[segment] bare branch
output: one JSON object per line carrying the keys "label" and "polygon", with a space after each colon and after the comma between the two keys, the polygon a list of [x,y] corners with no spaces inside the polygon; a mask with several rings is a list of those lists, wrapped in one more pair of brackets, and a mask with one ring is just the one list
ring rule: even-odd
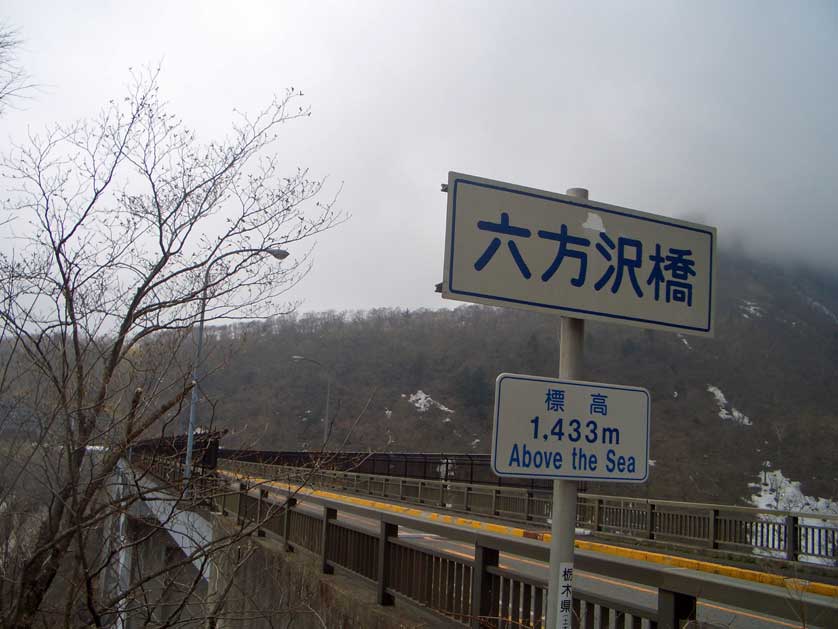
{"label": "bare branch", "polygon": [[[158,94],[158,68],[135,73],[125,99],[111,101],[96,118],[67,125],[58,125],[13,147],[0,163],[11,192],[2,207],[13,233],[13,254],[0,256],[0,400],[16,400],[28,419],[17,440],[26,444],[2,469],[1,502],[20,501],[25,486],[34,488],[39,500],[21,502],[28,523],[21,535],[15,561],[0,565],[0,622],[9,627],[31,627],[47,609],[47,595],[54,583],[67,579],[64,619],[70,625],[71,610],[82,609],[88,625],[108,626],[108,615],[126,602],[126,591],[109,600],[96,590],[96,580],[120,561],[118,551],[92,547],[99,529],[109,526],[131,506],[131,500],[109,494],[120,461],[143,436],[173,426],[193,386],[193,329],[197,322],[260,317],[294,310],[284,299],[311,267],[309,244],[281,264],[268,255],[278,248],[297,246],[346,219],[335,208],[335,198],[318,203],[325,184],[302,169],[283,174],[271,150],[283,125],[308,116],[307,108],[296,106],[301,94],[291,89],[253,117],[239,116],[228,139],[204,144],[171,113]],[[74,555],[77,573],[62,571]],[[175,607],[169,624],[180,624],[180,610]],[[0,30],[0,73],[4,60]],[[210,555],[214,545],[192,559]]]}

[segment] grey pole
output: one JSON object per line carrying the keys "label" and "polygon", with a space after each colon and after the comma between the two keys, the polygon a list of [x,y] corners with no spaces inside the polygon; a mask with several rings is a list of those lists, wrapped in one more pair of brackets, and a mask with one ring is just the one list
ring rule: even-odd
{"label": "grey pole", "polygon": [[299,355],[294,355],[290,357],[296,361],[304,361],[312,363],[316,365],[325,373],[327,382],[327,388],[325,404],[325,412],[323,420],[323,438],[322,449],[325,451],[330,434],[330,393],[332,380],[335,375],[333,370],[317,360]]}
{"label": "grey pole", "polygon": [[[553,484],[551,535],[547,615],[546,629],[559,629],[559,608],[561,573],[561,564],[572,564],[574,559],[575,533],[577,502],[577,481],[555,480]],[[584,320],[566,317],[561,317],[560,344],[559,378],[577,380],[582,379],[584,347]],[[569,188],[566,195],[588,200],[588,190],[583,188]]]}
{"label": "grey pole", "polygon": [[[198,370],[201,360],[207,298],[207,294],[209,283],[209,275],[214,261],[208,265],[204,275],[204,286],[201,299],[201,307],[198,336],[192,372],[192,386],[187,434],[187,449],[184,464],[184,471],[185,491],[189,491],[188,485],[192,471],[192,457],[194,445],[194,433],[197,416],[198,390]],[[266,253],[278,260],[283,260],[289,255],[288,251],[275,247],[270,247],[263,249],[241,249],[234,253],[244,253],[253,252]]]}
{"label": "grey pole", "polygon": [[186,485],[186,491],[188,491],[188,484],[191,478],[192,466],[192,458],[194,443],[194,434],[197,414],[198,392],[198,370],[201,358],[204,330],[207,293],[208,275],[209,270],[207,268],[201,302],[201,310],[199,324],[198,336],[192,372],[192,386],[189,415],[189,420],[187,430],[187,449],[184,464],[184,481]]}
{"label": "grey pole", "polygon": [[323,441],[323,449],[325,452],[330,433],[330,416],[329,414],[330,400],[331,376],[327,371],[327,390],[325,406],[324,432]]}

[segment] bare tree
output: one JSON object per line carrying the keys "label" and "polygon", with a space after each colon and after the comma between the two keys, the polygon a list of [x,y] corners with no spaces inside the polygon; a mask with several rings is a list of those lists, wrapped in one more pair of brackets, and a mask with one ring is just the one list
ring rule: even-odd
{"label": "bare tree", "polygon": [[[293,88],[252,118],[241,114],[226,140],[201,144],[160,99],[156,71],[136,73],[125,98],[111,101],[96,118],[69,125],[58,125],[14,148],[2,160],[7,233],[13,247],[0,257],[0,448],[0,525],[15,528],[0,556],[0,623],[6,628],[25,629],[52,613],[66,626],[109,624],[151,577],[109,591],[98,583],[118,564],[120,549],[101,546],[102,536],[136,499],[113,491],[113,481],[133,443],[150,433],[168,430],[193,389],[192,332],[199,319],[210,322],[277,315],[294,309],[284,296],[305,274],[311,261],[307,240],[342,221],[331,200],[317,201],[324,182],[310,178],[305,170],[280,172],[278,157],[270,152],[282,125],[310,115]],[[200,546],[178,565],[201,563],[224,539]],[[271,258],[287,247],[295,254],[283,263]],[[164,578],[174,566],[166,566],[153,578]],[[162,625],[178,623],[179,613]]]}
{"label": "bare tree", "polygon": [[2,114],[9,102],[23,95],[26,90],[32,87],[27,74],[16,62],[16,52],[20,46],[21,42],[17,35],[16,31],[6,25],[0,24],[0,114]]}

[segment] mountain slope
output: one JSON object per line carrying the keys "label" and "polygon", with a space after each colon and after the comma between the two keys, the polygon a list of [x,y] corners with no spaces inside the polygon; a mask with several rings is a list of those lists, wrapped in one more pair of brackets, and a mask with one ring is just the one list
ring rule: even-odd
{"label": "mountain slope", "polygon": [[[652,393],[652,468],[649,483],[639,486],[597,486],[596,490],[692,500],[734,502],[742,498],[767,460],[799,482],[807,495],[838,496],[834,448],[838,440],[838,384],[838,280],[806,268],[790,268],[724,253],[719,257],[715,339],[590,322],[586,326],[585,357],[586,380],[645,386]],[[466,305],[452,310],[425,311],[375,310],[359,313],[321,313],[213,330],[209,343],[214,369],[204,387],[214,404],[214,422],[233,431],[232,441],[247,447],[290,449],[320,446],[328,369],[334,370],[330,404],[335,420],[334,443],[353,449],[467,452],[489,452],[494,379],[502,371],[554,376],[558,367],[558,318],[529,312]],[[320,361],[327,369],[289,358],[299,354]]]}

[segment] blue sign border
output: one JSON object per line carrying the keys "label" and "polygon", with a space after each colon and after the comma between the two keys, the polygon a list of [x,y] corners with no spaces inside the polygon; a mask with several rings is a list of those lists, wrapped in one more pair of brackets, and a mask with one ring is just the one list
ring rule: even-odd
{"label": "blue sign border", "polygon": [[[452,294],[470,296],[488,300],[518,304],[566,312],[594,315],[600,317],[651,324],[663,327],[709,333],[711,329],[713,306],[713,252],[714,248],[713,233],[703,229],[672,223],[665,220],[642,216],[589,204],[584,202],[559,199],[542,194],[517,190],[498,185],[485,183],[462,178],[455,178],[452,192],[453,196],[451,228],[450,261],[447,291]],[[599,212],[603,212],[706,234],[710,239],[710,267],[708,276],[709,286],[707,321],[707,327],[691,326],[650,319],[620,315],[609,313],[518,299],[454,289],[453,281],[456,234],[457,190],[461,183],[575,206]]]}
{"label": "blue sign border", "polygon": [[[647,481],[649,476],[651,395],[645,388],[582,381],[566,380],[517,374],[501,373],[496,380],[496,395],[493,422],[493,438],[491,462],[492,471],[500,477],[548,478],[574,480],[586,480],[604,482],[626,482],[641,483]],[[506,472],[498,472],[495,465],[497,457],[497,435],[502,383],[506,379],[534,382],[542,382],[567,386],[628,391],[632,391],[645,394],[646,398],[646,446],[645,459],[646,465],[645,474],[642,478],[630,477],[608,477],[596,476],[555,474],[537,474]]]}

